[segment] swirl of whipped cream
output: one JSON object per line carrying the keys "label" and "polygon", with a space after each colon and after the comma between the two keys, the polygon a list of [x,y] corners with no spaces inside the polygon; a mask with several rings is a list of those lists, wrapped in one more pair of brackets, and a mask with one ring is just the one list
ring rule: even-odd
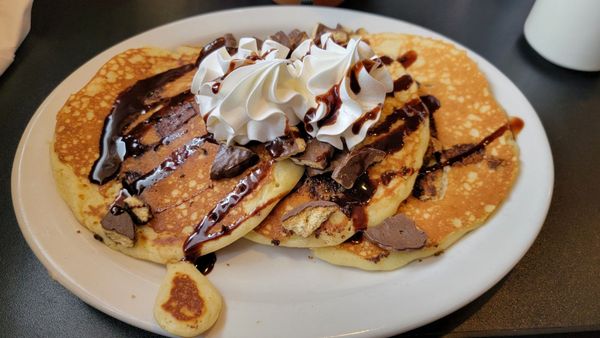
{"label": "swirl of whipped cream", "polygon": [[213,133],[215,140],[245,144],[252,140],[266,142],[285,134],[286,124],[295,125],[301,121],[297,118],[308,110],[307,101],[296,88],[301,65],[299,61],[286,59],[290,49],[272,40],[266,40],[259,52],[255,38],[242,38],[239,42],[238,52],[231,56],[224,47],[208,55],[201,63],[192,83],[191,89],[195,97],[209,132]]}
{"label": "swirl of whipped cream", "polygon": [[389,73],[381,63],[372,50],[365,42],[355,38],[350,39],[346,47],[338,45],[331,37],[330,32],[321,36],[321,46],[317,46],[310,40],[306,40],[293,51],[292,59],[302,59],[303,63],[302,72],[300,76],[303,83],[302,89],[306,91],[303,95],[309,100],[309,110],[299,118],[309,125],[306,129],[310,135],[320,140],[331,144],[339,149],[343,149],[344,140],[350,150],[365,138],[368,128],[378,121],[386,93],[393,90],[393,82]]}
{"label": "swirl of whipped cream", "polygon": [[319,140],[329,143],[341,150],[345,144],[350,149],[363,141],[370,126],[377,122],[386,93],[394,89],[391,76],[368,45],[359,39],[351,38],[346,47],[336,44],[331,38],[331,33],[321,35],[319,47],[310,40],[305,40],[292,53],[290,59],[285,59],[289,53],[288,48],[272,40],[266,40],[259,52],[255,38],[241,38],[237,53],[231,56],[224,47],[204,57],[193,80],[191,89],[195,96],[208,129],[217,140],[245,144],[252,140],[263,142],[270,141],[285,134],[286,125],[293,126],[304,121],[308,133]]}

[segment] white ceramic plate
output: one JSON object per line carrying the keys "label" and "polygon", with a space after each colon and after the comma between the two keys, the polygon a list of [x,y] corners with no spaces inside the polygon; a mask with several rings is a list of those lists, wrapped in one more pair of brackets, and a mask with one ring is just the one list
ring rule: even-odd
{"label": "white ceramic plate", "polygon": [[[431,258],[396,271],[375,273],[334,266],[308,257],[308,250],[265,247],[242,240],[219,253],[217,265],[209,277],[222,293],[226,306],[216,325],[206,336],[227,337],[374,336],[392,335],[429,323],[465,305],[490,288],[512,269],[532,244],[543,223],[549,206],[553,184],[553,164],[547,138],[535,111],[514,84],[491,64],[473,52],[469,52],[491,82],[494,94],[510,115],[518,116],[525,121],[525,127],[518,139],[521,152],[522,169],[515,187],[507,201],[484,227],[467,236],[443,255]],[[372,32],[403,32],[447,39],[431,31],[399,20],[346,10],[308,7],[259,7],[219,12],[193,17],[154,29],[122,42],[93,58],[64,80],[41,105],[29,123],[18,148],[12,174],[12,196],[21,230],[34,252],[55,279],[87,303],[116,318],[146,330],[166,334],[153,320],[153,301],[165,270],[162,266],[133,259],[113,251],[93,239],[89,232],[77,223],[55,188],[50,166],[49,145],[52,138],[56,114],[70,94],[80,89],[109,58],[129,48],[150,45],[171,48],[184,44],[201,44],[228,32],[240,35],[266,36],[276,31],[297,28],[308,30],[318,21],[332,26],[339,22],[350,27],[363,27]]]}

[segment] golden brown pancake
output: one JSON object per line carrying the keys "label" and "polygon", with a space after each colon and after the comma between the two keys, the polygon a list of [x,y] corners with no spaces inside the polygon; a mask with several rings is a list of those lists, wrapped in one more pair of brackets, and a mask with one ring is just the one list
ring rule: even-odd
{"label": "golden brown pancake", "polygon": [[[415,196],[410,197],[398,208],[397,212],[413,220],[418,228],[427,235],[425,246],[420,249],[398,251],[385,249],[364,237],[337,246],[313,249],[315,256],[330,263],[361,268],[367,270],[389,270],[398,268],[413,260],[441,252],[467,233],[481,225],[500,205],[507,196],[519,171],[518,149],[507,115],[494,98],[485,77],[479,70],[476,63],[467,56],[466,52],[447,42],[417,36],[398,34],[375,34],[366,36],[378,54],[382,52],[394,59],[412,50],[418,55],[417,60],[409,69],[421,86],[421,90],[438,97],[442,107],[433,114],[432,131],[433,148],[442,156],[438,162],[449,164],[453,158],[457,161],[451,165],[437,165],[434,158],[425,159],[431,170],[424,169],[417,183]],[[385,51],[377,49],[381,45],[386,45]]]}
{"label": "golden brown pancake", "polygon": [[[327,175],[306,178],[296,189],[280,202],[262,223],[245,237],[251,240],[262,244],[292,247],[318,247],[335,245],[343,242],[351,236],[359,229],[377,225],[386,218],[394,214],[398,206],[410,193],[429,141],[429,124],[428,111],[418,96],[416,84],[400,63],[388,66],[388,69],[398,85],[394,95],[386,98],[379,122],[371,128],[371,132],[357,148],[382,148],[378,144],[386,143],[387,153],[384,160],[369,167],[363,180],[356,184],[349,193]],[[283,225],[282,218],[286,213],[307,203],[322,200],[335,201],[340,207],[316,219],[311,233],[301,235]],[[353,191],[358,191],[357,195],[362,195],[361,185],[370,187],[374,192],[358,206],[353,206],[356,201]],[[315,208],[305,211],[307,217],[323,211]]]}
{"label": "golden brown pancake", "polygon": [[[238,239],[260,222],[277,202],[292,189],[302,174],[303,169],[289,161],[272,162],[262,147],[254,147],[260,158],[259,163],[235,177],[217,180],[210,180],[209,171],[219,146],[198,139],[207,132],[203,120],[192,107],[195,103],[185,95],[195,71],[193,66],[186,68],[183,75],[153,91],[144,99],[149,103],[160,102],[144,114],[139,114],[126,130],[129,134],[140,131],[139,141],[149,148],[137,156],[130,156],[124,160],[114,179],[109,177],[101,184],[91,183],[88,176],[99,154],[104,122],[120,93],[133,86],[138,81],[174,68],[193,63],[198,54],[199,49],[185,48],[173,52],[152,48],[131,49],[118,55],[104,65],[84,88],[70,97],[57,116],[55,139],[51,150],[54,173],[60,191],[78,220],[96,234],[108,246],[135,257],[162,263],[180,261],[184,256],[182,245],[207,214],[232,191],[239,188],[240,180],[250,175],[255,175],[256,186],[244,192],[240,202],[231,207],[211,230],[211,235],[221,230],[221,225],[233,225],[226,234],[193,249],[194,257],[214,251]],[[138,178],[153,172],[157,168],[162,168],[163,177],[145,188],[138,196],[142,204],[150,207],[153,216],[147,224],[135,228],[135,244],[130,248],[125,238],[122,242],[107,232],[100,223],[122,188],[122,181],[138,182]],[[169,107],[171,97],[184,98],[176,107],[188,105],[186,109],[175,110],[159,120],[152,121],[153,116],[160,116],[162,108]],[[182,162],[173,166],[183,156]]]}

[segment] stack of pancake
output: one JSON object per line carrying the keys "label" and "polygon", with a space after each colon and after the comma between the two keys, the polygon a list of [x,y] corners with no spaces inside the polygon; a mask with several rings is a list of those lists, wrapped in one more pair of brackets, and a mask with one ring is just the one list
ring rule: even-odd
{"label": "stack of pancake", "polygon": [[155,316],[161,326],[176,335],[193,336],[207,329],[217,320],[222,304],[219,293],[199,270],[208,274],[214,262],[214,252],[243,237],[262,244],[283,247],[307,247],[314,252],[314,256],[331,263],[369,270],[393,270],[416,259],[439,253],[469,231],[481,225],[496,210],[508,194],[519,170],[518,150],[513,133],[520,129],[518,120],[510,120],[494,98],[485,78],[465,52],[444,41],[402,34],[369,34],[360,30],[355,32],[318,26],[315,37],[327,29],[340,41],[357,35],[369,44],[395,81],[382,106],[379,120],[371,127],[364,141],[352,150],[327,150],[327,160],[317,168],[306,163],[321,162],[310,152],[320,153],[316,141],[303,137],[304,147],[298,156],[274,157],[272,148],[298,145],[284,138],[266,144],[252,143],[243,148],[227,147],[211,138],[189,90],[199,57],[221,46],[235,48],[230,38],[217,40],[201,49],[186,47],[173,52],[149,47],[122,52],[105,64],[84,88],[70,97],[58,114],[52,152],[52,162],[58,189],[78,220],[108,246],[129,255],[167,265],[168,271],[156,301]]}

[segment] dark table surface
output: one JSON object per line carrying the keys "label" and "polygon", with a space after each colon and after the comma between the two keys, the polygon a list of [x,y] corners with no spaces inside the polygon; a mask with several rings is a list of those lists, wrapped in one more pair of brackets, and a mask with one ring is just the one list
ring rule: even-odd
{"label": "dark table surface", "polygon": [[[600,327],[600,176],[600,73],[586,73],[567,70],[548,63],[529,47],[522,34],[523,25],[533,1],[372,1],[345,1],[344,7],[390,16],[418,24],[443,34],[467,46],[492,62],[521,89],[537,111],[549,136],[555,163],[556,180],[551,208],[541,233],[528,253],[512,271],[494,287],[472,303],[450,315],[410,333],[417,334],[483,335],[578,332],[582,335],[597,334]],[[0,175],[0,218],[3,222],[0,237],[0,326],[2,336],[104,336],[108,337],[145,336],[149,334],[110,317],[87,305],[51,279],[27,245],[18,228],[10,196],[10,176],[13,158],[20,136],[28,121],[44,98],[67,76],[87,60],[119,41],[146,30],[177,19],[217,10],[245,6],[272,4],[268,1],[205,0],[177,1],[149,0],[127,1],[122,0],[48,1],[37,0],[33,6],[31,31],[17,53],[15,61],[0,79],[0,153],[2,157]]]}

